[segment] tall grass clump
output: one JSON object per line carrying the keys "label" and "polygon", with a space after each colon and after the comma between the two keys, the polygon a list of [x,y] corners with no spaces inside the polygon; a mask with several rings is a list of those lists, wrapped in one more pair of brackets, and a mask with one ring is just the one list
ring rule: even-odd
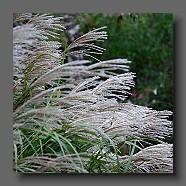
{"label": "tall grass clump", "polygon": [[134,84],[135,73],[129,72],[129,65],[130,61],[126,59],[116,59],[104,61],[99,61],[93,64],[88,60],[78,60],[66,63],[63,61],[69,56],[79,54],[93,58],[95,54],[101,54],[105,49],[96,45],[94,41],[104,41],[107,37],[107,33],[103,30],[107,27],[102,27],[91,31],[74,40],[70,45],[66,46],[64,51],[60,51],[61,44],[57,39],[61,36],[57,33],[63,32],[65,28],[62,23],[63,17],[55,17],[51,14],[33,14],[29,13],[23,14],[13,13],[13,20],[14,24],[13,33],[13,137],[13,151],[14,155],[13,164],[13,168],[14,172],[30,173],[159,173],[173,173],[173,145],[164,142],[164,139],[172,134],[172,122],[168,118],[172,113],[166,110],[162,111],[157,111],[142,106],[126,103],[125,100]]}

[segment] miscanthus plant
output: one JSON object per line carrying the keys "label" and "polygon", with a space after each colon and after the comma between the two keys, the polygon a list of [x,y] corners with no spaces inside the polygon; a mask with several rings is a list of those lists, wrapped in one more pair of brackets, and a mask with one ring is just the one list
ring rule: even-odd
{"label": "miscanthus plant", "polygon": [[74,41],[62,51],[57,49],[62,45],[57,41],[58,33],[65,31],[61,17],[55,17],[49,14],[22,14],[14,13],[13,18],[14,25],[13,32],[13,137],[13,168],[14,172],[31,173],[173,173],[173,145],[165,142],[165,138],[172,134],[172,122],[168,118],[172,113],[169,111],[157,111],[145,107],[132,104],[126,102],[126,98],[134,84],[134,80],[135,74],[130,72],[128,64],[131,62],[126,59],[116,59],[105,61],[99,61],[93,64],[88,60],[81,60],[65,63],[63,62],[68,56],[80,54],[94,58],[94,54],[100,54],[105,50],[95,44],[95,41],[102,41],[108,38],[104,27],[93,30],[83,35]]}

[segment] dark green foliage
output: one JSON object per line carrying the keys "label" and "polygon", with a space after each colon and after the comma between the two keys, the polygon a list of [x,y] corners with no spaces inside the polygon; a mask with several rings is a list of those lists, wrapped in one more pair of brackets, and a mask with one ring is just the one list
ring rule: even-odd
{"label": "dark green foliage", "polygon": [[[82,32],[86,33],[90,29],[99,27],[105,25],[107,26],[108,38],[105,42],[98,44],[102,47],[106,48],[106,51],[98,58],[101,60],[107,60],[115,58],[126,58],[132,61],[130,65],[130,71],[134,72],[137,74],[135,90],[132,91],[133,95],[129,98],[132,103],[150,107],[157,110],[162,110],[164,109],[173,110],[173,14],[123,14],[97,14],[82,14],[80,21],[81,28]],[[152,93],[157,89],[157,94]]]}

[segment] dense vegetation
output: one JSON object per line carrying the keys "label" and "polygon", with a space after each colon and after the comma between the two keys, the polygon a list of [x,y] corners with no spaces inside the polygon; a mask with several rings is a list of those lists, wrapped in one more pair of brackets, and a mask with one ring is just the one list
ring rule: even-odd
{"label": "dense vegetation", "polygon": [[119,58],[125,58],[132,61],[130,65],[130,71],[137,72],[136,85],[132,92],[133,96],[130,97],[130,101],[135,104],[147,106],[157,110],[167,109],[173,111],[173,14],[160,14],[156,13],[152,14],[99,14],[95,13],[91,14],[81,14],[76,20],[80,25],[81,31],[85,33],[91,29],[103,26],[103,24],[107,26],[108,39],[104,42],[98,45],[107,49],[99,58],[101,60],[105,60]]}
{"label": "dense vegetation", "polygon": [[[14,25],[13,32],[13,119],[13,151],[14,155],[13,168],[14,172],[31,173],[173,173],[173,144],[165,142],[166,138],[171,136],[173,131],[170,117],[172,112],[162,105],[156,110],[150,108],[153,99],[163,102],[160,92],[161,86],[171,87],[171,81],[165,79],[170,77],[164,70],[170,71],[172,62],[167,59],[171,56],[171,41],[170,46],[170,54],[162,51],[164,57],[158,62],[159,58],[155,55],[164,45],[160,45],[160,40],[166,37],[161,36],[158,43],[158,37],[148,41],[140,30],[141,25],[149,29],[154,33],[157,28],[149,27],[149,21],[157,17],[157,24],[164,24],[160,20],[169,15],[133,15],[132,20],[140,19],[136,22],[126,21],[122,17],[118,20],[116,15],[91,14],[83,14],[81,20],[78,16],[76,21],[81,23],[82,34],[68,42],[71,38],[67,33],[69,28],[65,26],[63,17],[59,17],[57,13],[55,18],[52,14],[22,14],[14,13],[13,18]],[[125,43],[131,34],[131,39],[134,37],[133,44]],[[157,94],[154,99],[151,96],[153,89],[157,89]],[[152,49],[151,41],[156,42],[156,47]],[[106,41],[107,37],[112,39],[100,45],[100,41]],[[149,77],[156,78],[157,73],[157,79],[152,82]],[[134,99],[128,98],[132,91]],[[106,20],[113,21],[113,27]],[[139,99],[139,94],[143,94],[143,99]],[[166,103],[171,103],[170,96]],[[134,90],[136,80],[136,96]],[[156,68],[150,71],[153,67],[154,62]],[[141,60],[143,64],[134,61]],[[126,54],[123,50],[128,47]],[[81,55],[81,59],[74,58]],[[159,68],[164,65],[164,69]],[[159,76],[159,72],[164,73]],[[101,61],[94,60],[96,58]]]}

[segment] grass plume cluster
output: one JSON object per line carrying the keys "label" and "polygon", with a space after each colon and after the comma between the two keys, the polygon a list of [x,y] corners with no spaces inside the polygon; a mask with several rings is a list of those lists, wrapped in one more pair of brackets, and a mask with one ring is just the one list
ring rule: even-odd
{"label": "grass plume cluster", "polygon": [[62,45],[55,39],[59,37],[58,31],[63,32],[65,29],[62,23],[63,18],[59,17],[55,17],[49,14],[19,14],[15,13],[13,16],[15,26],[13,30],[13,89],[14,97],[13,108],[14,114],[13,133],[14,171],[17,172],[41,173],[45,172],[50,173],[117,173],[144,172],[151,173],[158,172],[173,173],[173,145],[163,142],[165,138],[172,134],[172,121],[168,120],[169,115],[173,114],[169,111],[157,111],[141,106],[125,103],[126,97],[130,94],[130,90],[134,85],[134,81],[135,73],[129,72],[129,65],[130,61],[126,59],[116,59],[104,61],[99,61],[93,64],[87,60],[79,60],[63,64],[64,59],[70,55],[81,54],[94,58],[93,54],[100,54],[105,50],[94,43],[96,41],[107,39],[107,34],[104,27],[90,31],[74,41],[61,52],[58,48]]}

